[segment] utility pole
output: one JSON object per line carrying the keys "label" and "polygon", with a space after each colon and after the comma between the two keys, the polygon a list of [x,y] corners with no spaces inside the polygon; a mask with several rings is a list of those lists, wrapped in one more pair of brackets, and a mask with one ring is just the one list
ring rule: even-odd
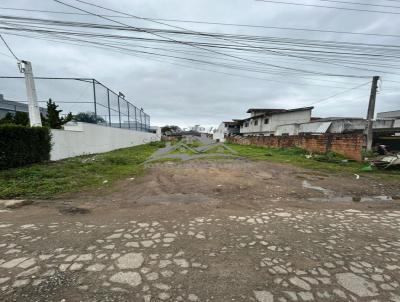
{"label": "utility pole", "polygon": [[367,123],[365,131],[366,137],[366,148],[367,152],[372,150],[373,138],[373,121],[375,112],[375,108],[376,98],[378,86],[378,82],[380,78],[379,76],[374,76],[373,78],[371,90],[369,103],[367,117]]}
{"label": "utility pole", "polygon": [[28,103],[30,126],[42,126],[41,118],[40,113],[35,85],[34,79],[31,62],[22,60],[18,64],[19,69],[21,73],[24,73],[27,93]]}

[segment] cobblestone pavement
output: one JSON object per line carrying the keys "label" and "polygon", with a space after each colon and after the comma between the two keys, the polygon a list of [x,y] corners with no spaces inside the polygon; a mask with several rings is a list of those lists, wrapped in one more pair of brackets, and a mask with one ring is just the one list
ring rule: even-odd
{"label": "cobblestone pavement", "polygon": [[187,220],[140,220],[121,221],[104,224],[91,224],[79,222],[12,224],[4,223],[0,225],[1,234],[0,285],[2,301],[211,301],[383,301],[400,301],[400,234],[400,211],[383,211],[379,213],[347,209],[343,211],[327,210],[315,212],[304,210],[286,210],[279,208],[244,216],[219,216],[199,217]]}
{"label": "cobblestone pavement", "polygon": [[[324,195],[311,186],[304,188],[301,183],[303,179],[298,179],[299,184],[294,187],[295,173],[291,169],[284,178],[293,183],[291,195],[285,195],[285,188],[277,188],[272,197],[261,198],[263,191],[255,186],[260,183],[269,184],[265,190],[270,192],[276,180],[283,186],[283,180],[275,179],[284,172],[283,166],[269,165],[265,167],[258,163],[253,166],[249,164],[240,166],[252,190],[243,192],[257,192],[257,201],[248,193],[236,194],[232,186],[224,192],[228,176],[220,186],[206,171],[211,170],[209,166],[202,171],[199,165],[190,179],[186,175],[189,165],[169,167],[171,176],[158,174],[160,183],[166,184],[167,180],[183,171],[172,191],[170,185],[154,186],[154,173],[167,173],[165,167],[148,175],[138,183],[126,182],[127,191],[107,195],[101,191],[97,197],[80,195],[67,204],[85,207],[87,211],[59,209],[62,201],[32,204],[19,209],[0,212],[0,301],[15,301],[212,301],[298,302],[307,301],[400,301],[400,210],[399,201],[331,203],[292,198],[301,193]],[[258,177],[257,166],[263,171],[269,168],[274,178]],[[196,194],[179,193],[179,189],[186,190],[185,179]],[[315,187],[327,184],[327,180],[310,180]],[[213,163],[213,172],[219,180],[218,165]],[[152,192],[142,189],[146,183],[151,184]],[[224,174],[233,174],[228,166],[224,166]],[[234,192],[238,198],[231,205],[226,199],[232,200]],[[254,180],[247,170],[255,172]],[[279,196],[292,200],[283,202]],[[108,203],[103,203],[96,199],[101,198]],[[336,178],[329,178],[334,184]],[[140,198],[142,203],[134,204]]]}

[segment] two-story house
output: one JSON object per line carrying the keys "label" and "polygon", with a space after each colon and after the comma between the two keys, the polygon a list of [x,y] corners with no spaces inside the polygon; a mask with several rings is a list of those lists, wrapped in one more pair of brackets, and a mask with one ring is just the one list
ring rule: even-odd
{"label": "two-story house", "polygon": [[307,123],[311,121],[311,117],[312,111],[315,107],[303,107],[305,108],[287,109],[250,109],[246,112],[252,115],[248,118],[240,121],[240,134],[244,136],[272,136],[276,134],[276,128],[282,125],[295,124]]}

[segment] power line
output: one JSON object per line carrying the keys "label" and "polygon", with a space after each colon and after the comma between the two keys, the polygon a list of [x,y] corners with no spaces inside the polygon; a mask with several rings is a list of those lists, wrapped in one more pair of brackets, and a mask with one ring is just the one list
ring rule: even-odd
{"label": "power line", "polygon": [[[151,58],[145,56],[144,58],[150,60],[174,65],[197,70],[206,71],[221,74],[237,77],[244,78],[254,79],[279,83],[296,84],[295,82],[283,81],[267,78],[261,78],[252,76],[248,76],[241,74],[236,74],[224,72],[220,71],[196,67],[189,65],[182,64],[159,59]],[[94,45],[88,47],[105,48],[103,43],[98,43],[85,41],[77,39],[70,39],[71,41],[76,40],[82,42],[86,42]],[[341,89],[344,87],[323,85],[317,84],[310,84],[308,83],[304,85],[311,86],[325,87]],[[57,42],[59,43],[63,43],[77,45],[76,43],[67,42],[65,41],[61,42],[56,40],[45,38],[37,38],[40,39]],[[130,53],[125,51],[121,48],[117,47],[114,47],[118,53],[123,53],[129,55],[133,55]],[[24,35],[12,34],[14,35],[31,38],[35,38],[33,37]],[[339,83],[336,81],[326,80],[322,80],[324,82],[328,82]],[[288,75],[277,75],[279,76],[287,78]],[[296,76],[296,79],[301,78],[305,78],[303,77]],[[0,78],[7,78],[9,77],[4,77],[0,76]],[[152,54],[151,52],[146,54]],[[137,56],[139,55],[134,55]]]}
{"label": "power line", "polygon": [[[142,17],[143,20],[150,20],[170,22],[181,23],[199,24],[206,25],[215,25],[233,27],[263,28],[268,29],[275,29],[291,31],[301,31],[318,32],[338,34],[369,36],[392,37],[400,38],[400,35],[392,34],[370,33],[354,32],[344,31],[326,30],[320,29],[302,28],[271,26],[248,24],[229,23],[208,21],[188,20],[176,19],[154,18]],[[52,14],[58,14],[82,16],[93,16],[90,14],[84,13],[70,12],[47,10],[30,9],[16,8],[4,7],[0,7],[0,9],[41,13]],[[113,18],[134,19],[134,18],[129,16],[113,15],[109,15],[101,14],[101,16]]]}
{"label": "power line", "polygon": [[255,0],[255,1],[271,3],[278,4],[293,5],[298,6],[311,7],[324,8],[341,10],[345,10],[362,12],[375,13],[388,14],[399,15],[400,13],[400,12],[380,11],[376,10],[372,10],[357,8],[342,7],[332,6],[319,5],[315,4],[310,4],[298,3],[281,1],[267,0]]}
{"label": "power line", "polygon": [[[333,65],[346,68],[358,69],[361,70],[373,72],[379,72],[379,71],[363,68],[356,66],[354,66],[342,65],[335,62],[329,62],[302,56],[292,54],[284,53],[281,52],[263,48],[261,51],[276,53],[280,55],[291,57],[294,57],[302,59],[321,63]],[[107,8],[98,5],[92,4],[82,0],[75,0],[75,1],[89,5],[99,8],[108,10],[114,12],[133,17],[136,17],[140,19],[144,19],[130,14]],[[188,30],[184,28],[168,24],[150,19],[145,19],[148,21],[174,28],[194,33],[201,34],[201,33],[192,30]],[[227,38],[219,38],[225,41],[232,41],[231,39]],[[240,43],[239,44],[247,46],[249,46],[248,44]],[[236,43],[238,43],[237,40]]]}
{"label": "power line", "polygon": [[1,39],[4,43],[7,48],[14,58],[18,61],[20,61],[18,57],[15,54],[11,48],[1,34],[0,33],[0,37]]}
{"label": "power line", "polygon": [[375,7],[392,8],[400,8],[400,6],[396,6],[383,4],[377,4],[365,3],[348,1],[332,0],[318,0],[316,1],[324,2],[337,3],[349,5],[369,6]]}
{"label": "power line", "polygon": [[[343,75],[312,71],[289,67],[276,65],[258,61],[251,60],[233,55],[220,52],[202,47],[196,46],[186,42],[173,39],[151,32],[144,30],[144,32],[178,43],[200,49],[217,54],[233,58],[240,60],[258,64],[266,65],[267,66],[286,70],[295,71],[311,74],[329,76],[336,76],[344,77],[359,78],[359,75]],[[100,15],[80,8],[63,2],[58,0],[53,0],[53,1],[78,10],[87,13],[91,14],[112,22],[132,28],[137,30],[137,28],[129,25]],[[122,14],[131,16],[138,19],[143,19],[143,18],[114,10],[97,5],[83,1],[79,0],[75,0],[75,1],[89,5],[106,10],[116,12]],[[166,25],[166,24],[157,21],[147,20],[156,23]]]}
{"label": "power line", "polygon": [[[130,29],[130,31],[136,31],[140,32],[147,31],[169,34],[220,39],[246,46],[242,48],[232,44],[212,44],[201,42],[189,42],[192,46],[197,45],[207,47],[227,49],[233,51],[251,51],[257,54],[264,50],[268,51],[275,55],[292,57],[311,60],[320,63],[328,63],[333,62],[337,66],[341,67],[356,68],[361,65],[382,67],[395,68],[395,63],[400,57],[396,55],[400,49],[400,45],[392,45],[370,44],[343,42],[283,38],[275,37],[268,37],[237,35],[231,35],[201,32],[174,31],[158,29],[138,28],[138,30]],[[55,31],[51,28],[33,26],[31,23],[41,23],[69,27],[81,27],[95,29],[104,29],[121,30],[126,31],[126,27],[120,26],[88,23],[59,21],[53,20],[3,16],[0,16],[0,23],[17,26],[19,31],[35,32],[48,35],[60,34],[69,36],[74,35],[99,39],[117,39],[119,45],[124,44],[119,40],[136,40],[144,42],[153,42],[162,43],[170,41],[139,38],[130,36],[121,35],[75,31]],[[29,22],[29,27],[22,27],[9,22],[2,22],[1,18],[5,18],[9,20],[15,19],[24,23]],[[191,54],[191,52],[183,50],[159,48],[150,47],[153,49],[185,53]],[[344,51],[336,51],[321,49],[321,47],[331,49],[343,48]],[[337,64],[339,62],[357,65],[355,66],[348,66]],[[0,27],[0,29],[13,30],[17,29],[6,27]],[[383,70],[366,70],[381,73],[385,73]],[[239,40],[251,41],[253,44],[239,42]],[[258,44],[268,42],[267,48]],[[380,58],[380,62],[369,60],[374,59]],[[314,46],[318,49],[310,49],[310,46]],[[136,46],[134,47],[149,48],[144,46]],[[277,44],[282,46],[273,46]],[[387,64],[383,63],[387,60]]]}
{"label": "power line", "polygon": [[361,84],[346,90],[335,94],[331,96],[321,99],[310,105],[311,106],[313,106],[320,103],[324,102],[333,98],[339,95],[345,94],[346,93],[357,89],[370,83],[370,81],[367,82],[362,84]]}

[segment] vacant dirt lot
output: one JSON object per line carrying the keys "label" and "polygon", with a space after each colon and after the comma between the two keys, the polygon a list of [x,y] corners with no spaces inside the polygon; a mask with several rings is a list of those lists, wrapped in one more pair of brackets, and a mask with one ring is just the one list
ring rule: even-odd
{"label": "vacant dirt lot", "polygon": [[333,175],[305,170],[286,165],[235,159],[191,161],[183,163],[167,162],[150,166],[146,175],[138,179],[130,179],[92,191],[62,197],[56,200],[37,202],[27,207],[0,212],[0,285],[1,301],[258,301],[262,302],[309,301],[400,301],[400,190],[398,184],[386,184],[355,175]]}

